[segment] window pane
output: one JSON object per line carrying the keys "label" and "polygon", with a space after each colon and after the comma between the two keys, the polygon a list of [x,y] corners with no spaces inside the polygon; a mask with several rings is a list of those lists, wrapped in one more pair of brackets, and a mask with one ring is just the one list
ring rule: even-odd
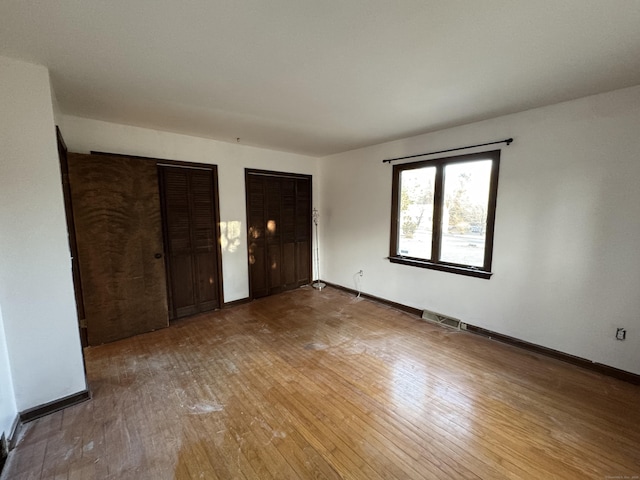
{"label": "window pane", "polygon": [[427,259],[431,259],[434,192],[434,186],[436,167],[428,167],[416,169],[405,170],[400,173],[400,206],[398,232],[398,255]]}
{"label": "window pane", "polygon": [[492,161],[488,160],[448,164],[444,170],[444,205],[442,217],[442,231],[440,260],[457,264],[484,267],[485,241],[490,180]]}

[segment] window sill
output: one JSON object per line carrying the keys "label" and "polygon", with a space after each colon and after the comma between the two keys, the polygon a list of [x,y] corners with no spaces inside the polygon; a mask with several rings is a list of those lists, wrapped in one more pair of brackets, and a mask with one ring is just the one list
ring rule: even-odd
{"label": "window sill", "polygon": [[429,261],[406,257],[394,256],[389,258],[389,262],[417,267],[430,269],[485,279],[490,279],[493,273],[476,268],[451,265],[450,264],[434,263]]}

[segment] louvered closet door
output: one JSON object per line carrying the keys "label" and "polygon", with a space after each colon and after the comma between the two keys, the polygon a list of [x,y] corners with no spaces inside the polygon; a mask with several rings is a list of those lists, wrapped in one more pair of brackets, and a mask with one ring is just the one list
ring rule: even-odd
{"label": "louvered closet door", "polygon": [[266,202],[266,226],[265,230],[267,251],[268,281],[269,283],[268,294],[280,293],[286,286],[282,280],[282,266],[283,258],[281,245],[282,241],[281,196],[280,179],[274,178],[265,178]]}
{"label": "louvered closet door", "polygon": [[298,285],[310,284],[312,280],[311,275],[311,251],[312,247],[311,230],[311,177],[307,179],[297,179],[296,184],[295,233],[296,279]]}
{"label": "louvered closet door", "polygon": [[246,175],[248,235],[250,281],[251,297],[256,298],[277,293],[311,283],[311,176],[247,170]]}
{"label": "louvered closet door", "polygon": [[168,272],[168,283],[171,317],[175,318],[220,308],[219,262],[218,253],[218,234],[215,203],[215,177],[211,169],[160,166],[161,188],[163,203],[165,238]]}
{"label": "louvered closet door", "polygon": [[265,296],[269,294],[268,287],[269,283],[267,279],[268,268],[267,267],[266,244],[265,234],[266,230],[265,209],[266,203],[263,177],[254,175],[248,175],[246,179],[247,199],[248,235],[248,245],[250,280],[251,294],[252,298],[257,298]]}

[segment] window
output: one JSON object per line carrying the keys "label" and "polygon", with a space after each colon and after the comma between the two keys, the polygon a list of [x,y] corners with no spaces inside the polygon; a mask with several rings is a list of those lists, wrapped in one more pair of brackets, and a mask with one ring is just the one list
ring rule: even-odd
{"label": "window", "polygon": [[397,263],[490,279],[491,273],[492,250],[500,150],[487,152],[395,165],[393,169],[393,187],[390,262]]}

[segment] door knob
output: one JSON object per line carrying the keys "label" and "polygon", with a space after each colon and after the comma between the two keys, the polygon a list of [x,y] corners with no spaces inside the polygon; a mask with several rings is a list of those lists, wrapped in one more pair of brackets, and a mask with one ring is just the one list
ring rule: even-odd
{"label": "door knob", "polygon": [[153,256],[157,259],[158,259],[162,258],[162,254],[161,253],[157,253]]}

